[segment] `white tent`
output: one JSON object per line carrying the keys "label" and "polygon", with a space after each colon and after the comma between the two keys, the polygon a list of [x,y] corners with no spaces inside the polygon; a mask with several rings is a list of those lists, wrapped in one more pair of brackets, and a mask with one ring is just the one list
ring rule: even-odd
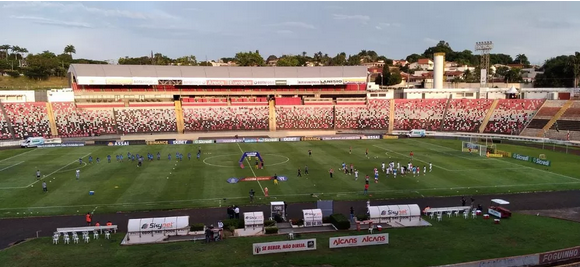
{"label": "white tent", "polygon": [[122,244],[151,243],[155,243],[160,242],[168,236],[179,235],[187,235],[189,232],[189,216],[179,216],[177,217],[165,217],[151,218],[131,219],[128,221],[127,234]]}
{"label": "white tent", "polygon": [[264,226],[264,216],[263,212],[259,211],[261,212],[246,212],[242,215],[244,215],[244,220],[245,228],[263,228]]}
{"label": "white tent", "polygon": [[514,87],[516,86],[513,86],[504,93],[509,94],[517,94],[518,92],[518,90]]}
{"label": "white tent", "polygon": [[321,209],[304,209],[303,212],[304,227],[321,226],[322,226],[323,222],[323,214]]}
{"label": "white tent", "polygon": [[421,212],[419,206],[415,204],[410,204],[406,205],[396,205],[374,206],[368,206],[369,219],[375,223],[382,223],[389,222],[392,220],[401,220],[405,218],[412,220],[417,219],[415,220],[420,220]]}

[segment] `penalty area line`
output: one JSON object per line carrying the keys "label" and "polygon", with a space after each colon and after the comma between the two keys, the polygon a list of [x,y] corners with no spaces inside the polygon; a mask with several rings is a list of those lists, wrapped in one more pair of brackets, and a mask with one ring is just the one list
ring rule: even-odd
{"label": "penalty area line", "polygon": [[[246,156],[246,161],[248,162],[248,166],[252,172],[255,178],[257,178],[257,176],[252,168],[251,164],[248,158]],[[259,180],[256,179],[256,180],[258,183],[265,197],[265,193],[264,189],[261,184]],[[243,154],[244,152],[240,145],[238,144],[240,143],[236,143],[239,149],[242,153]]]}

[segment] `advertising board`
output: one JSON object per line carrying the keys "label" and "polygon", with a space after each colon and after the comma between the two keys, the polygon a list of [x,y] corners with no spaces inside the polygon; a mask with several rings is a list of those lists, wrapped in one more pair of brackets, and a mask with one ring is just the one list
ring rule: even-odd
{"label": "advertising board", "polygon": [[169,143],[170,142],[166,140],[160,141],[162,140],[158,141],[157,140],[155,141],[146,141],[146,144],[149,145],[168,145]]}
{"label": "advertising board", "polygon": [[523,155],[515,153],[512,153],[512,158],[517,160],[526,161],[531,161],[530,156]]}
{"label": "advertising board", "polygon": [[380,139],[381,139],[381,135],[364,135],[366,136],[362,136],[361,139],[373,140]]}
{"label": "advertising board", "polygon": [[210,144],[215,143],[215,140],[193,140],[193,143],[196,144]]}
{"label": "advertising board", "polygon": [[242,139],[217,139],[216,138],[215,143],[241,143],[245,141]]}
{"label": "advertising board", "polygon": [[322,139],[319,137],[302,137],[302,141],[319,141]]}
{"label": "advertising board", "polygon": [[61,143],[47,144],[37,145],[38,148],[45,148],[62,147],[80,147],[85,146],[85,143],[83,142],[68,142],[66,143]]}
{"label": "advertising board", "polygon": [[301,139],[301,137],[284,137],[279,139],[281,140],[279,141],[284,142],[293,142],[300,141]]}
{"label": "advertising board", "polygon": [[389,243],[389,238],[388,233],[384,233],[384,234],[362,235],[353,236],[333,237],[329,239],[329,248],[333,249],[334,248],[355,247],[377,245],[383,245]]}
{"label": "advertising board", "polygon": [[553,251],[545,253],[541,253],[539,257],[540,264],[547,264],[578,258],[580,257],[580,247],[572,247],[574,248],[562,249],[564,250]]}
{"label": "advertising board", "polygon": [[333,140],[360,140],[361,138],[361,136],[360,135],[352,136],[342,136],[339,135],[335,136],[325,136],[321,137],[321,139],[326,141]]}
{"label": "advertising board", "polygon": [[[172,140],[174,141],[170,141],[169,143],[175,145],[181,145],[188,144],[192,144],[192,140]],[[213,143],[213,141],[214,140],[209,140],[207,141],[212,141],[211,143]]]}
{"label": "advertising board", "polygon": [[551,161],[547,160],[540,159],[538,158],[533,157],[530,159],[532,159],[531,161],[536,164],[546,166],[551,166]]}
{"label": "advertising board", "polygon": [[253,255],[260,255],[276,253],[295,252],[299,251],[303,251],[316,250],[316,239],[303,239],[305,240],[283,241],[278,242],[256,243],[253,244]]}

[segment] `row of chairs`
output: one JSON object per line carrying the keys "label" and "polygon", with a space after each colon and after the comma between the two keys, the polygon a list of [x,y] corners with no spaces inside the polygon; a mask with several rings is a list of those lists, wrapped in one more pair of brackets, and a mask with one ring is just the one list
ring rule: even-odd
{"label": "row of chairs", "polygon": [[[80,239],[76,232],[72,232],[70,236],[68,233],[62,233],[63,238],[63,242],[66,244],[70,244],[71,238],[72,235],[72,237],[73,243],[78,244]],[[89,243],[91,238],[90,239],[89,233],[88,231],[84,231],[83,233],[82,231],[82,238],[85,243]],[[53,236],[53,244],[58,244],[58,243],[60,239],[61,233],[57,232],[55,232]],[[99,239],[99,232],[95,230],[94,232],[93,230],[93,239]],[[109,230],[104,232],[106,239],[110,239],[111,234]]]}
{"label": "row of chairs", "polygon": [[[434,213],[430,213],[430,219],[434,219],[434,218],[436,215],[437,221],[442,221],[444,214],[448,215],[449,219],[450,218],[453,216],[458,217],[461,212],[459,211],[450,212],[446,212],[445,213],[441,212]],[[477,212],[474,210],[470,211],[472,212],[467,211],[463,212],[464,218],[468,220],[470,213],[472,218],[473,219],[477,218]]]}

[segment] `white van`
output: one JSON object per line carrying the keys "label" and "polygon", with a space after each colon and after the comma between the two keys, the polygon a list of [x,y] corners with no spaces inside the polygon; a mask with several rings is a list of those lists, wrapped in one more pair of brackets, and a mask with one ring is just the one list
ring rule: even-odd
{"label": "white van", "polygon": [[407,135],[409,138],[421,138],[425,137],[426,133],[426,131],[424,130],[420,130],[414,129],[410,131],[409,132]]}
{"label": "white van", "polygon": [[24,148],[31,148],[36,147],[45,143],[45,138],[41,137],[30,137],[21,143],[21,147]]}

